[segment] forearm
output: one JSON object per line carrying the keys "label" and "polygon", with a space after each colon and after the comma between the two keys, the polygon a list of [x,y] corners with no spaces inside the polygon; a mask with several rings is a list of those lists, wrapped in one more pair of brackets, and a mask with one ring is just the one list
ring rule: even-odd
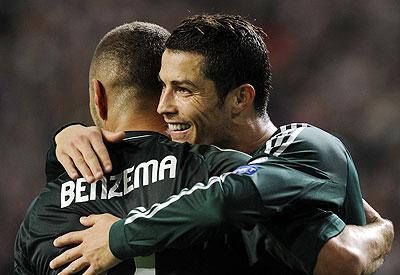
{"label": "forearm", "polygon": [[[110,248],[114,255],[120,259],[124,259],[136,256],[143,256],[168,248],[180,248],[190,245],[197,240],[201,240],[206,226],[209,234],[218,227],[220,222],[219,211],[214,208],[211,212],[210,205],[205,202],[211,200],[211,198],[205,198],[203,192],[195,192],[190,196],[196,199],[195,203],[187,200],[185,192],[181,192],[178,196],[172,197],[167,202],[158,205],[154,205],[149,209],[142,212],[137,209],[131,211],[128,217],[113,225],[110,231]],[[207,218],[203,217],[207,212]]]}
{"label": "forearm", "polygon": [[370,274],[376,271],[383,263],[385,256],[390,250],[393,239],[393,226],[390,221],[379,218],[378,220],[365,226],[348,225],[339,235],[331,239],[324,245],[319,254],[316,266],[314,270],[314,274]]}
{"label": "forearm", "polygon": [[168,248],[183,248],[203,241],[227,227],[235,226],[242,228],[256,223],[257,219],[264,218],[258,210],[262,205],[260,200],[256,198],[257,194],[251,182],[245,181],[238,186],[231,177],[223,182],[220,177],[214,177],[207,185],[198,184],[189,190],[183,190],[179,195],[173,196],[165,203],[153,205],[149,210],[136,209],[131,212],[128,217],[113,225],[110,232],[110,248],[114,255],[121,259],[137,256],[147,255]]}
{"label": "forearm", "polygon": [[308,202],[313,196],[308,194],[330,187],[330,183],[322,179],[305,177],[295,180],[289,185],[285,183],[279,163],[265,164],[258,163],[257,166],[249,166],[243,167],[232,173],[228,173],[218,177],[214,177],[205,185],[200,183],[191,189],[182,191],[179,195],[173,196],[165,203],[154,205],[149,209],[134,209],[127,218],[113,226],[110,233],[110,244],[113,254],[120,259],[145,255],[168,248],[183,248],[202,241],[211,235],[225,228],[232,228],[249,229],[258,223],[267,221],[270,217],[301,200]]}
{"label": "forearm", "polygon": [[393,224],[388,220],[380,218],[380,219],[363,227],[357,227],[357,229],[361,231],[360,233],[363,237],[359,239],[360,245],[360,250],[363,256],[361,261],[363,269],[361,274],[370,274],[374,272],[382,265],[384,261],[384,257],[388,254],[391,248],[394,236]]}

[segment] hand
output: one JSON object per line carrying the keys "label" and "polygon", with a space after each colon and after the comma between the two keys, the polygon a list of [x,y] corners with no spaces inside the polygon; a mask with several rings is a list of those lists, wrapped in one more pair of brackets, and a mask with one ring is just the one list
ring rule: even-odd
{"label": "hand", "polygon": [[377,220],[382,219],[379,213],[373,208],[363,199],[363,207],[365,212],[367,224],[373,223],[379,221]]}
{"label": "hand", "polygon": [[121,260],[117,259],[112,253],[109,247],[109,232],[113,223],[120,219],[110,214],[102,214],[100,215],[91,215],[88,217],[83,217],[80,219],[80,223],[91,228],[80,231],[70,232],[56,239],[53,244],[57,247],[60,247],[71,244],[79,244],[79,245],[66,251],[51,261],[50,266],[53,270],[66,264],[71,263],[59,274],[61,275],[74,274],[86,268],[88,269],[83,274],[85,275],[100,274],[118,264]]}
{"label": "hand", "polygon": [[364,270],[364,274],[372,274],[382,265],[384,261],[384,257],[390,252],[392,245],[394,237],[394,229],[393,224],[390,220],[382,218],[380,214],[373,208],[363,199],[363,205],[366,217],[367,225],[365,226],[374,227],[378,229],[380,234],[375,233],[375,237],[377,234],[381,239],[377,239],[374,245],[370,249],[371,251],[375,250],[374,254],[379,256],[375,256],[374,261],[367,259],[368,263]]}
{"label": "hand", "polygon": [[110,158],[104,143],[104,141],[109,142],[116,142],[120,141],[124,138],[125,134],[124,132],[110,132],[94,126],[90,127],[85,127],[81,125],[73,125],[64,129],[55,136],[56,148],[56,155],[58,160],[63,166],[70,177],[75,180],[79,177],[78,170],[89,184],[90,183],[101,179],[105,173],[111,172],[112,166]]}
{"label": "hand", "polygon": [[394,234],[393,224],[388,220],[384,219],[363,199],[363,205],[367,220],[367,224],[363,226],[350,225],[346,225],[345,229],[338,235],[332,238],[326,242],[320,251],[314,271],[314,274],[372,274],[383,264],[385,255],[391,250]]}
{"label": "hand", "polygon": [[388,254],[391,249],[394,237],[394,228],[393,224],[390,220],[382,218],[380,214],[373,208],[363,199],[363,205],[366,217],[367,225],[374,226],[378,227],[379,226],[382,233],[382,241],[385,245],[385,248],[383,253],[381,253],[385,255]]}

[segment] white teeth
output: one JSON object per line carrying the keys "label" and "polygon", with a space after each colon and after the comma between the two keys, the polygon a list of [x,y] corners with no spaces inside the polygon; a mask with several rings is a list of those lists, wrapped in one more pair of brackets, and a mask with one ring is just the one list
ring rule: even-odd
{"label": "white teeth", "polygon": [[190,125],[188,124],[168,124],[168,126],[169,130],[174,131],[181,131],[186,130],[190,128]]}

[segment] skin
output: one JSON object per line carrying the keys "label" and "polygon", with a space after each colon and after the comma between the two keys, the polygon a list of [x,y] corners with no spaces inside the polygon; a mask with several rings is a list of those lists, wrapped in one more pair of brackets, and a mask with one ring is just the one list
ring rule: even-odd
{"label": "skin", "polygon": [[[341,234],[330,240],[324,245],[319,253],[316,265],[314,269],[314,274],[334,275],[337,274],[372,274],[383,264],[384,260],[381,250],[386,251],[385,255],[390,251],[394,236],[393,225],[389,220],[384,219],[363,199],[363,204],[367,221],[367,225],[363,226],[347,225]],[[347,262],[340,260],[345,258]],[[348,244],[353,244],[350,248]]]}
{"label": "skin", "polygon": [[[79,135],[78,131],[84,129],[78,125],[69,126],[74,130],[79,129],[69,135],[56,135],[55,140],[56,144],[67,144],[65,148],[61,146],[57,146],[56,151],[57,158],[63,166],[72,179],[77,179],[80,172],[89,183],[99,180],[107,173],[112,172],[112,164],[105,146],[103,142],[103,137],[110,142],[114,143],[122,140],[125,136],[124,131],[135,130],[139,131],[142,130],[153,131],[166,134],[166,124],[161,116],[156,111],[156,107],[158,103],[158,98],[147,98],[138,104],[139,108],[135,106],[131,108],[124,107],[112,100],[112,84],[110,79],[104,80],[93,78],[90,83],[89,94],[90,101],[89,106],[92,118],[97,127],[89,127],[84,135]],[[121,109],[125,110],[121,115]]]}
{"label": "skin", "polygon": [[[254,88],[248,84],[244,84],[229,92],[221,104],[217,94],[215,83],[203,75],[204,57],[199,54],[167,50],[162,55],[162,64],[159,77],[163,84],[163,88],[157,110],[168,124],[169,130],[172,140],[179,142],[188,142],[194,144],[212,144],[226,148],[232,148],[249,153],[255,150],[260,146],[272,135],[276,128],[267,117],[261,118],[257,116],[252,106],[255,94]],[[180,126],[182,130],[176,128],[176,124]]]}
{"label": "skin", "polygon": [[[89,229],[81,232],[72,232],[56,240],[54,244],[57,246],[63,246],[69,243],[77,244],[77,246],[65,253],[64,257],[74,261],[69,266],[59,273],[60,275],[73,274],[86,268],[87,268],[83,275],[94,274],[101,274],[121,262],[121,261],[114,256],[109,248],[108,233],[113,223],[120,219],[110,214],[104,214],[102,215],[92,215],[88,217],[81,217],[80,221],[82,225],[89,227]],[[50,268],[56,268],[59,266],[57,258],[50,263]],[[87,259],[93,259],[90,261]]]}
{"label": "skin", "polygon": [[[213,81],[205,77],[201,69],[204,60],[201,55],[190,53],[175,52],[167,50],[163,54],[161,71],[159,76],[164,86],[157,110],[162,115],[168,124],[169,132],[173,140],[182,142],[214,144],[247,152],[251,152],[267,141],[276,129],[267,116],[262,118],[257,116],[252,105],[255,93],[254,88],[249,84],[242,85],[231,91],[225,99],[222,105],[218,105],[218,98]],[[370,214],[373,230],[369,231],[367,227],[349,226],[342,233],[328,241],[321,250],[315,269],[313,274],[357,274],[373,272],[382,264],[383,255],[389,251],[393,238],[393,225],[388,221],[381,218],[377,212],[365,204],[366,210]],[[60,255],[51,262],[51,267],[56,268],[77,259],[60,274],[73,274],[77,271],[77,267],[83,268],[90,267],[84,274],[97,274],[115,265],[119,261],[111,254],[107,253],[107,245],[97,247],[96,242],[108,244],[108,231],[115,218],[107,214],[89,216],[95,226],[99,221],[104,224],[105,228],[98,227],[97,239],[93,239],[85,230],[80,232],[72,232],[58,238],[54,242],[55,246],[62,246],[73,243],[79,245],[77,249],[72,249]],[[70,133],[59,138],[66,142],[71,137],[80,135]],[[63,148],[59,148],[57,156],[66,154]],[[371,236],[378,235],[383,237],[371,241]],[[88,134],[80,128],[82,135]],[[377,259],[375,265],[370,259]],[[380,249],[372,249],[375,244]],[[92,150],[102,151],[97,147]],[[94,255],[104,255],[98,258]]]}
{"label": "skin", "polygon": [[214,144],[219,145],[226,144],[231,137],[232,126],[230,122],[230,100],[228,99],[220,106],[214,82],[204,77],[201,71],[204,59],[201,55],[195,54],[185,54],[177,53],[167,50],[163,55],[161,68],[159,77],[163,85],[162,93],[160,99],[157,111],[164,116],[164,120],[168,123],[168,131],[171,136],[172,140],[179,142],[188,142],[192,144]]}
{"label": "skin", "polygon": [[[111,171],[111,160],[98,161],[98,157],[108,154],[106,148],[99,144],[103,134],[114,141],[122,140],[125,135],[123,131],[139,131],[144,130],[162,133],[166,132],[166,125],[162,117],[156,113],[158,98],[147,99],[139,104],[140,108],[132,108],[123,115],[117,115],[120,111],[120,106],[109,99],[112,92],[112,86],[105,81],[93,79],[89,90],[91,115],[97,125],[101,125],[103,129],[96,127],[89,127],[89,129],[80,125],[74,125],[69,128],[74,132],[70,135],[56,135],[56,142],[69,144],[67,151],[63,150],[61,155],[58,147],[56,153],[60,161],[67,170],[77,168],[84,171],[91,181],[102,176],[102,171],[105,167]],[[78,245],[72,249],[67,251],[50,262],[50,267],[54,269],[72,261],[59,275],[73,274],[86,268],[84,275],[95,274],[101,274],[121,262],[111,252],[109,247],[108,234],[113,223],[120,219],[110,214],[103,214],[80,218],[80,223],[90,229],[66,234],[54,241],[55,247],[61,247],[69,243]],[[86,139],[76,133],[84,129]]]}

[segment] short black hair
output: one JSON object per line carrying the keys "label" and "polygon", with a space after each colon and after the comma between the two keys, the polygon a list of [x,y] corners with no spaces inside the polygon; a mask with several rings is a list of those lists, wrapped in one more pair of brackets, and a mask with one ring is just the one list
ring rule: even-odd
{"label": "short black hair", "polygon": [[272,89],[271,81],[271,72],[268,51],[264,39],[268,37],[262,29],[254,25],[239,15],[214,14],[208,15],[198,15],[185,19],[181,23],[171,34],[166,43],[166,49],[174,51],[184,51],[201,54],[205,57],[205,61],[203,72],[207,78],[211,79],[215,83],[219,98],[223,102],[227,94],[233,89],[243,84],[250,84],[255,88],[256,92],[254,103],[255,109],[258,115],[262,116],[266,114],[269,95]]}
{"label": "short black hair", "polygon": [[91,77],[101,74],[102,69],[104,78],[112,74],[112,85],[118,87],[120,91],[130,91],[135,90],[135,97],[139,98],[149,96],[159,96],[161,92],[161,85],[158,79],[158,75],[161,65],[161,58],[162,54],[165,49],[165,43],[170,34],[166,29],[154,24],[142,22],[132,22],[120,26],[107,33],[102,39],[97,46],[93,56],[90,72]]}

